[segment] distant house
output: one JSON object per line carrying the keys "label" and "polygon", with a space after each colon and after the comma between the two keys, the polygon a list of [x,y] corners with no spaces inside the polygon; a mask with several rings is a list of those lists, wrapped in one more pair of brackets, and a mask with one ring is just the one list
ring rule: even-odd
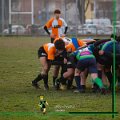
{"label": "distant house", "polygon": [[111,21],[113,18],[113,0],[106,0],[108,1],[100,0],[96,0],[97,4],[96,2],[96,18],[109,18]]}

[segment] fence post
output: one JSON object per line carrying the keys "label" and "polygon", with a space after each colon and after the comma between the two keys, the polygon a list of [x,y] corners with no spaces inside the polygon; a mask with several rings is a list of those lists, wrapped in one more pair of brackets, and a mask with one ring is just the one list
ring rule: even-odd
{"label": "fence post", "polygon": [[4,6],[5,8],[4,4],[4,0],[2,0],[2,7],[1,5],[2,9],[2,33],[4,29],[5,22],[4,19],[5,21],[4,16]]}

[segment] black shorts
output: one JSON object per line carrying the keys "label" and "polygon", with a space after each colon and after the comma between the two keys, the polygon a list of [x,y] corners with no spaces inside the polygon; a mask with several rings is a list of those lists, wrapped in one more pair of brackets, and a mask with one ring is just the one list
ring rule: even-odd
{"label": "black shorts", "polygon": [[40,47],[38,51],[38,58],[43,57],[47,57],[47,53],[45,51],[43,47]]}
{"label": "black shorts", "polygon": [[77,67],[75,67],[81,71],[84,71],[87,67],[89,72],[90,73],[97,73],[97,69],[96,60],[95,58],[87,58],[85,59],[79,60],[77,64]]}
{"label": "black shorts", "polygon": [[70,62],[72,61],[67,61],[67,68],[75,68],[75,66],[72,66],[74,65]]}

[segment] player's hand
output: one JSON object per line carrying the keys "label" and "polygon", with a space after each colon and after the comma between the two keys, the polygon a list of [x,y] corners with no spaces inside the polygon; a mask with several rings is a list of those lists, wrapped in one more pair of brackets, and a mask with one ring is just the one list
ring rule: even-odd
{"label": "player's hand", "polygon": [[99,52],[99,55],[103,55],[104,53],[103,49],[102,51],[101,49]]}
{"label": "player's hand", "polygon": [[67,60],[68,59],[64,58],[64,64],[67,64]]}
{"label": "player's hand", "polygon": [[55,38],[55,35],[54,34],[50,34],[50,36],[51,38]]}

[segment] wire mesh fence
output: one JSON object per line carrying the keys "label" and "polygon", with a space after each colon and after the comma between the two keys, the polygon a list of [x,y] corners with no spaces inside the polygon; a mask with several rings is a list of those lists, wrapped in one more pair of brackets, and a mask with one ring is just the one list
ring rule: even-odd
{"label": "wire mesh fence", "polygon": [[[68,33],[66,34],[75,35],[86,35],[90,34],[101,35],[109,35],[113,33],[113,22],[114,24],[113,17],[113,0],[0,0],[0,34],[3,35],[47,35],[43,28],[43,27],[48,20],[54,15],[53,13],[56,8],[61,10],[61,17],[64,18],[68,25]],[[116,26],[117,34],[119,34],[120,30],[120,12],[119,14],[120,8],[120,1],[118,0],[117,1],[117,9],[116,7],[117,15],[117,22]]]}

